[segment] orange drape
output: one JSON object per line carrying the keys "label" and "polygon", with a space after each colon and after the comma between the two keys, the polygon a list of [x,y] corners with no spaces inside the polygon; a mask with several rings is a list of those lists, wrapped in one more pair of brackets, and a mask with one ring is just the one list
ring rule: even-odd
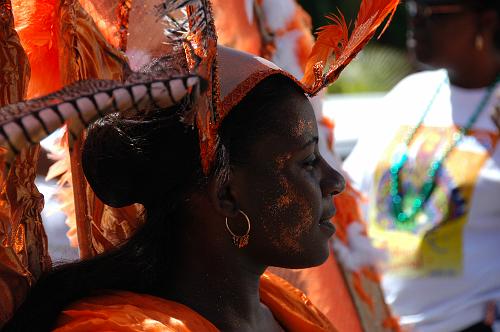
{"label": "orange drape", "polygon": [[[158,332],[168,331],[187,332],[214,332],[219,330],[203,317],[184,305],[152,296],[121,291],[109,291],[100,295],[84,299],[68,307],[61,315],[55,332],[85,332],[96,331],[137,332],[141,331]],[[271,274],[264,274],[261,279],[260,293],[262,302],[270,309],[277,320],[287,331],[308,332],[331,332],[336,331],[327,318],[316,309],[305,295],[282,279]]]}

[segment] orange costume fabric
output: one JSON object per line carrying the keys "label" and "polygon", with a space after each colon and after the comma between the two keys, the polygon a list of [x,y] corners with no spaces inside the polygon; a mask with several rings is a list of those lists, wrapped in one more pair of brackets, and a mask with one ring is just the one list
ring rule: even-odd
{"label": "orange costume fabric", "polygon": [[[1,106],[52,92],[74,81],[91,78],[121,79],[124,61],[121,55],[104,40],[93,21],[76,0],[29,0],[0,1],[0,13],[2,17],[0,39],[0,69],[3,73],[2,77],[10,77],[8,81],[0,81],[1,99]],[[43,206],[43,198],[34,184],[40,146],[36,145],[28,149],[22,150],[13,163],[8,174],[3,173],[4,154],[0,155],[2,162],[0,205],[0,274],[0,326],[7,320],[24,298],[30,286],[42,272],[50,268],[51,262],[48,252],[47,240],[40,216]]]}
{"label": "orange costume fabric", "polygon": [[[212,332],[219,331],[214,325],[197,313],[184,305],[149,295],[138,294],[124,291],[107,291],[100,295],[86,298],[71,305],[62,312],[54,332],[82,332],[99,331],[136,332],[142,331],[159,332],[167,331],[186,332]],[[309,332],[332,332],[336,330],[325,316],[315,308],[304,294],[282,279],[271,274],[265,274],[261,277],[260,290],[261,301],[271,310],[275,318],[286,331]]]}
{"label": "orange costume fabric", "polygon": [[[7,320],[23,299],[31,284],[51,263],[47,251],[47,243],[41,221],[40,213],[43,207],[43,196],[39,193],[34,184],[39,148],[34,147],[24,151],[15,159],[8,173],[4,171],[4,160],[1,159],[0,184],[0,326]],[[21,45],[20,39],[14,27],[14,18],[12,13],[10,1],[0,1],[0,107],[5,105],[23,100],[26,96],[30,74],[30,67],[26,53]],[[0,156],[5,152],[0,148]]]}

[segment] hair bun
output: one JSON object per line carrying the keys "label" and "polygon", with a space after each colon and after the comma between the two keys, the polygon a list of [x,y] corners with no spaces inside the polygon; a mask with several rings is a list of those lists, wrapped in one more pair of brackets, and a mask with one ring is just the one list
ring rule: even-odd
{"label": "hair bun", "polygon": [[137,177],[138,161],[138,157],[135,152],[126,141],[126,137],[119,131],[118,125],[117,114],[111,116],[105,117],[98,120],[89,128],[88,135],[83,148],[82,157],[82,166],[87,180],[98,197],[106,204],[116,208],[126,206],[139,201],[139,197],[135,197],[139,188],[136,187],[136,181],[132,181]]}
{"label": "hair bun", "polygon": [[109,115],[98,120],[89,127],[88,134],[82,152],[82,165],[86,178],[97,196],[106,204],[117,208],[139,203],[146,205],[156,200],[180,195],[172,190],[188,185],[200,168],[198,141],[196,131],[187,129],[179,120],[178,112],[174,112],[170,109],[159,109],[151,112],[151,116],[147,118],[128,118],[117,113]]}

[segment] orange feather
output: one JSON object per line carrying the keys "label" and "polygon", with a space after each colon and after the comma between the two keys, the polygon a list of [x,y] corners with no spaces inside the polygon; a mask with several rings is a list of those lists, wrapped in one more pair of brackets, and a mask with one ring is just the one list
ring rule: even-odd
{"label": "orange feather", "polygon": [[327,85],[332,83],[337,79],[341,72],[355,57],[375,34],[376,30],[382,23],[388,15],[391,15],[382,32],[383,33],[390,22],[399,3],[399,0],[362,0],[362,1],[355,25],[349,38],[349,28],[342,13],[326,16],[333,23],[322,27],[317,31],[317,40],[309,57],[306,67],[303,83],[310,88],[310,94],[314,95]]}
{"label": "orange feather", "polygon": [[59,26],[58,15],[60,2],[56,0],[13,0],[12,3],[16,26],[22,45],[26,52],[31,66],[31,78],[28,89],[27,97],[31,98],[47,94],[55,91],[61,88],[59,57]]}

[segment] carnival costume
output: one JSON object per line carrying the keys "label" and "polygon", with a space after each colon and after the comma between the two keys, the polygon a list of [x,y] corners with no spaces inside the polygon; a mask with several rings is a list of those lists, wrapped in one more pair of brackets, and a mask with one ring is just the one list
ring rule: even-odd
{"label": "carnival costume", "polygon": [[[33,183],[37,157],[37,143],[62,125],[67,125],[67,143],[71,156],[71,177],[74,199],[76,230],[81,255],[84,259],[114,247],[132,235],[141,222],[136,204],[119,210],[106,206],[94,195],[81,170],[80,157],[84,128],[97,118],[115,112],[130,110],[142,115],[152,106],[165,108],[187,99],[193,103],[191,110],[183,118],[187,126],[196,127],[199,133],[202,168],[207,175],[211,168],[218,145],[218,129],[225,116],[262,80],[272,75],[283,75],[293,80],[306,94],[313,96],[333,81],[375,33],[376,29],[397,6],[398,1],[363,1],[356,25],[349,40],[347,25],[342,16],[335,17],[334,25],[325,27],[308,60],[304,80],[300,82],[287,72],[263,59],[217,46],[210,4],[207,0],[149,1],[144,2],[84,0],[50,1],[17,1],[1,3],[3,23],[2,38],[3,69],[13,78],[3,85],[5,107],[0,109],[0,141],[5,170],[2,176],[2,211],[0,223],[0,283],[2,320],[8,319],[40,274],[51,267],[45,234],[40,219],[42,200]],[[275,293],[280,304],[272,310],[279,321],[290,330],[308,325],[295,325],[293,315],[299,314],[304,321],[313,322],[307,330],[334,330],[329,322],[302,296],[289,297],[292,310],[286,311],[287,286],[283,281],[273,282],[275,277],[262,276],[272,281],[261,285],[261,297],[271,308]],[[147,74],[134,71],[138,59],[154,60]],[[190,319],[181,315],[175,321],[188,327]],[[148,38],[143,37],[141,31],[148,28]],[[123,54],[125,50],[129,53],[130,64]],[[31,66],[31,80],[28,74],[28,61]],[[62,319],[63,325],[75,322]],[[169,302],[155,297],[154,301]],[[31,100],[16,103],[26,97]],[[280,309],[284,314],[280,320]]]}

